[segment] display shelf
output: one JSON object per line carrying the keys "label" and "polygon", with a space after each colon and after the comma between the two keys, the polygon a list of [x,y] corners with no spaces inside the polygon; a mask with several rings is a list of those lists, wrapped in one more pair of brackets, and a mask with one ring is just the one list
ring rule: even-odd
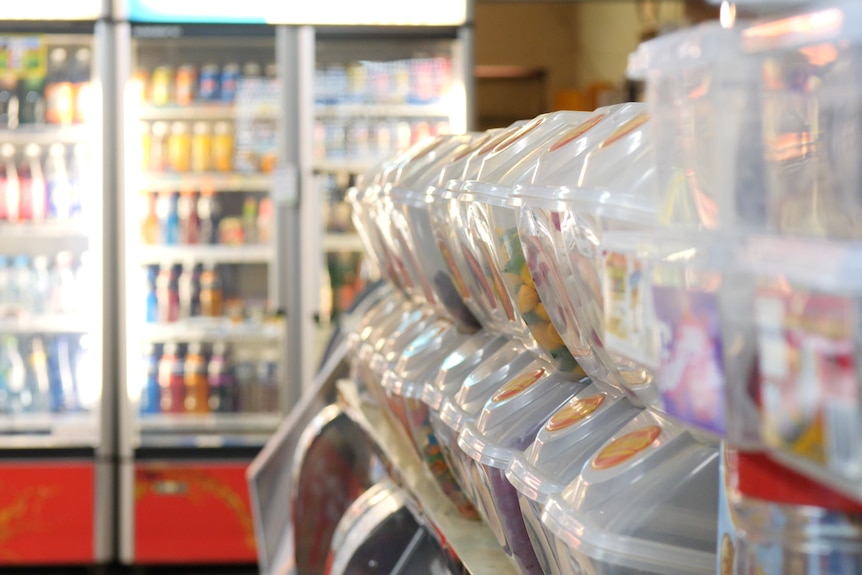
{"label": "display shelf", "polygon": [[272,178],[269,174],[233,172],[207,172],[205,173],[167,173],[163,174],[151,173],[144,174],[141,183],[141,191],[181,191],[187,189],[198,191],[206,189],[216,192],[270,192],[272,185]]}
{"label": "display shelf", "polygon": [[32,333],[53,334],[79,334],[89,332],[88,319],[80,316],[70,315],[46,315],[44,316],[28,316],[4,318],[0,318],[0,334],[28,334]]}
{"label": "display shelf", "polygon": [[439,104],[334,104],[330,105],[315,105],[315,115],[320,118],[338,118],[343,117],[347,118],[366,117],[391,118],[448,118],[452,109]]}
{"label": "display shelf", "polygon": [[0,222],[0,250],[2,250],[4,243],[8,240],[16,241],[22,238],[31,239],[35,238],[64,240],[74,238],[86,237],[86,232],[83,224],[76,220],[46,220],[41,222],[31,221],[22,221],[13,223],[6,221]]}
{"label": "display shelf", "polygon": [[91,413],[81,412],[79,413],[62,413],[58,414],[40,413],[4,414],[0,421],[0,447],[51,447],[84,446],[94,445],[97,434],[96,418]]}
{"label": "display shelf", "polygon": [[285,337],[285,327],[281,324],[238,323],[225,319],[212,318],[212,320],[198,319],[165,324],[148,324],[143,328],[142,340],[153,342],[223,341],[259,343],[275,342]]}
{"label": "display shelf", "polygon": [[268,245],[182,245],[180,246],[152,246],[142,247],[140,251],[140,261],[142,265],[195,262],[223,264],[234,263],[269,263],[273,258],[273,248]]}
{"label": "display shelf", "polygon": [[20,126],[14,129],[0,129],[0,142],[12,144],[16,146],[22,146],[32,143],[47,146],[56,143],[62,143],[69,144],[93,140],[97,134],[91,126],[83,125],[56,125],[47,124],[43,125],[32,125]]}
{"label": "display shelf", "polygon": [[375,162],[370,160],[363,161],[361,160],[343,160],[325,159],[313,162],[313,170],[319,173],[333,173],[356,174],[362,174],[370,170],[375,166]]}
{"label": "display shelf", "polygon": [[207,414],[161,414],[144,416],[139,419],[139,428],[142,433],[157,433],[180,434],[209,433],[208,434],[254,433],[269,432],[275,430],[281,420],[281,416],[276,413],[211,413]]}
{"label": "display shelf", "polygon": [[398,432],[378,406],[362,398],[355,382],[351,380],[342,380],[338,382],[339,401],[347,414],[365,430],[401,475],[407,488],[420,502],[424,512],[441,533],[471,574],[515,575],[516,571],[498,544],[493,534],[485,524],[462,518],[453,505],[440,490],[438,486],[424,471],[422,462],[403,432]]}
{"label": "display shelf", "polygon": [[352,233],[326,233],[323,238],[323,248],[324,252],[364,252],[364,246],[358,234]]}
{"label": "display shelf", "polygon": [[[224,102],[197,102],[189,105],[172,104],[161,106],[149,105],[142,108],[139,116],[140,120],[151,121],[210,121],[231,120],[235,118],[237,113],[237,107],[234,103]],[[255,117],[265,115],[276,118],[276,113],[268,114],[255,107]]]}

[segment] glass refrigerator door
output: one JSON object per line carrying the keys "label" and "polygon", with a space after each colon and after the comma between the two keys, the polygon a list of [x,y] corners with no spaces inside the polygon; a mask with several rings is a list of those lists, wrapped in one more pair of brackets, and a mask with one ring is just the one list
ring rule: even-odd
{"label": "glass refrigerator door", "polygon": [[356,178],[382,160],[426,137],[442,133],[463,132],[466,128],[467,106],[459,44],[456,40],[423,38],[421,29],[408,31],[416,38],[356,38],[319,38],[316,47],[316,64],[314,85],[315,119],[313,134],[313,158],[317,192],[320,198],[323,230],[323,267],[321,283],[321,324],[325,328],[329,320],[348,308],[367,281],[375,278],[377,273],[362,256],[362,245],[351,223],[349,205],[344,202],[345,194]]}
{"label": "glass refrigerator door", "polygon": [[140,446],[195,442],[208,445],[261,443],[277,425],[284,370],[280,351],[284,335],[283,320],[273,311],[272,264],[274,260],[273,204],[270,193],[276,150],[278,87],[276,78],[274,36],[225,37],[209,36],[191,37],[178,38],[136,38],[133,42],[133,73],[127,89],[127,128],[126,227],[128,395],[136,413],[133,435]]}
{"label": "glass refrigerator door", "polygon": [[101,102],[94,72],[94,36],[85,34],[47,35],[24,32],[0,36],[0,447],[61,447],[98,445],[101,382],[102,272]]}

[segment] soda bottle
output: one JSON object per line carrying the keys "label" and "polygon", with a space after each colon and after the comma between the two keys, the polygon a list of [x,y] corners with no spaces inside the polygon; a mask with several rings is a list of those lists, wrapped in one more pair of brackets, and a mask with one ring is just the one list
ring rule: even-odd
{"label": "soda bottle", "polygon": [[244,200],[242,215],[242,224],[245,243],[252,244],[258,242],[257,233],[257,218],[258,204],[255,198],[249,197]]}
{"label": "soda bottle", "polygon": [[236,63],[229,63],[223,67],[220,82],[220,97],[223,102],[234,102],[238,82],[240,75],[240,66]]}
{"label": "soda bottle", "polygon": [[159,301],[157,295],[157,289],[156,285],[159,274],[159,265],[151,265],[147,267],[145,279],[146,283],[146,304],[145,317],[147,323],[155,323],[159,321]]}
{"label": "soda bottle", "polygon": [[158,364],[158,381],[160,389],[160,411],[164,413],[182,413],[184,409],[185,390],[184,381],[183,364],[178,345],[174,343],[169,343],[164,346],[164,351]]}
{"label": "soda bottle", "polygon": [[45,121],[45,99],[44,95],[45,81],[45,76],[40,73],[38,65],[34,65],[30,69],[26,70],[18,84],[19,96],[19,124],[43,124]]}
{"label": "soda bottle", "polygon": [[72,188],[66,165],[66,147],[60,143],[55,143],[50,146],[45,165],[45,181],[47,189],[47,217],[61,219],[70,219],[72,212]]}
{"label": "soda bottle", "polygon": [[200,222],[197,211],[197,199],[193,191],[183,191],[178,201],[179,243],[184,244],[197,244],[200,240]]}
{"label": "soda bottle", "polygon": [[177,194],[170,192],[162,192],[159,197],[157,208],[157,213],[160,232],[159,236],[162,244],[167,245],[176,245],[178,241],[179,223],[177,209],[178,199]]}
{"label": "soda bottle", "polygon": [[0,411],[7,413],[21,413],[23,409],[21,394],[25,390],[26,368],[20,352],[17,338],[10,335],[5,335],[0,346]]}
{"label": "soda bottle", "polygon": [[48,73],[45,84],[45,121],[52,124],[71,124],[74,119],[74,90],[70,75],[70,68],[67,51],[63,48],[57,47],[50,51],[48,61]]}
{"label": "soda bottle", "polygon": [[4,144],[0,150],[0,155],[2,158],[0,165],[0,218],[13,222],[20,220],[20,185],[15,158],[15,148],[10,144]]}
{"label": "soda bottle", "polygon": [[29,352],[27,362],[27,373],[25,386],[31,399],[29,410],[40,413],[47,412],[50,407],[50,387],[45,346],[42,338],[37,336],[32,338],[29,343]]}
{"label": "soda bottle", "polygon": [[261,411],[268,412],[279,412],[279,407],[278,403],[279,391],[278,357],[276,352],[271,349],[263,353],[257,365],[257,381],[260,391]]}
{"label": "soda bottle", "polygon": [[257,380],[257,369],[253,358],[250,353],[245,350],[241,350],[236,353],[236,357],[234,365],[234,370],[239,400],[238,411],[245,413],[252,413],[259,412],[261,407],[259,388]]}
{"label": "soda bottle", "polygon": [[207,373],[207,364],[202,353],[202,346],[198,343],[191,343],[188,348],[185,361],[184,372],[185,394],[185,411],[191,413],[209,413],[209,389]]}
{"label": "soda bottle", "polygon": [[196,122],[193,127],[191,167],[192,171],[197,172],[206,172],[211,170],[213,153],[212,148],[212,139],[209,124],[205,122]]}
{"label": "soda bottle", "polygon": [[176,172],[188,172],[191,165],[191,139],[188,124],[184,122],[174,122],[171,126],[171,134],[168,143],[168,162],[170,169]]}
{"label": "soda bottle", "polygon": [[147,193],[143,196],[146,203],[145,211],[145,215],[141,225],[141,236],[142,242],[146,245],[154,245],[159,242],[160,232],[160,222],[157,213],[157,209],[158,197],[156,193]]}
{"label": "soda bottle", "polygon": [[223,297],[221,280],[216,266],[212,262],[205,265],[200,277],[200,291],[201,315],[209,317],[221,317],[223,314]]}
{"label": "soda bottle", "polygon": [[161,390],[159,385],[158,372],[160,352],[156,344],[149,343],[144,346],[142,357],[144,364],[144,383],[141,391],[139,407],[141,414],[154,414],[160,412]]}
{"label": "soda bottle", "polygon": [[14,284],[16,296],[14,300],[17,305],[20,312],[25,313],[32,313],[35,306],[35,299],[33,291],[34,283],[33,271],[30,266],[30,258],[25,255],[20,255],[15,258],[13,265],[14,273]]}
{"label": "soda bottle", "polygon": [[4,128],[15,129],[18,125],[19,108],[18,85],[18,78],[14,73],[8,72],[0,74],[0,127]]}
{"label": "soda bottle", "polygon": [[32,282],[33,290],[33,313],[37,315],[41,315],[48,312],[49,308],[51,281],[49,269],[49,262],[47,256],[40,255],[33,258],[33,277]]}
{"label": "soda bottle", "polygon": [[74,113],[73,122],[78,123],[87,123],[95,119],[97,101],[95,87],[91,81],[92,65],[91,49],[82,47],[75,51],[75,59],[71,76],[73,88],[73,103]]}
{"label": "soda bottle", "polygon": [[71,190],[70,215],[71,218],[81,217],[84,211],[86,194],[89,190],[89,180],[91,171],[89,161],[90,159],[87,144],[81,143],[76,143],[73,148],[71,167],[69,175]]}
{"label": "soda bottle", "polygon": [[177,322],[179,315],[179,296],[177,282],[177,273],[174,266],[161,268],[156,280],[156,291],[158,311],[158,321],[164,323]]}
{"label": "soda bottle", "polygon": [[192,103],[195,98],[195,93],[197,86],[197,73],[195,67],[190,64],[181,65],[177,70],[175,85],[175,103],[182,105],[188,105]]}
{"label": "soda bottle", "polygon": [[213,346],[212,354],[208,366],[209,407],[211,412],[222,413],[232,413],[237,411],[236,383],[229,363],[228,350],[225,343],[219,342]]}
{"label": "soda bottle", "polygon": [[212,190],[203,190],[197,204],[197,211],[200,224],[200,244],[218,244],[218,232],[221,213],[221,206],[220,202],[215,194]]}
{"label": "soda bottle", "polygon": [[55,336],[50,344],[50,351],[47,358],[47,363],[49,384],[50,406],[51,410],[56,412],[63,411],[74,411],[78,409],[78,396],[72,366],[70,343],[67,336]]}
{"label": "soda bottle", "polygon": [[200,74],[198,95],[201,100],[208,101],[217,100],[219,97],[219,69],[217,65],[212,63],[208,63],[203,66]]}
{"label": "soda bottle", "polygon": [[179,305],[179,317],[182,319],[188,319],[201,315],[201,308],[200,293],[201,289],[200,280],[200,274],[197,265],[189,263],[184,266],[183,270],[178,279]]}
{"label": "soda bottle", "polygon": [[50,304],[49,308],[55,313],[61,314],[74,313],[76,309],[75,277],[72,268],[72,255],[68,252],[61,252],[56,255],[54,268],[51,272],[50,291]]}

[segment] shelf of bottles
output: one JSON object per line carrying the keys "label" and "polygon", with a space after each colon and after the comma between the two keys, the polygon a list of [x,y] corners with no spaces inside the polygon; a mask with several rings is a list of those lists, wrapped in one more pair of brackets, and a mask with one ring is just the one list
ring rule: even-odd
{"label": "shelf of bottles", "polygon": [[[267,292],[269,267],[275,256],[272,227],[273,209],[270,192],[276,152],[277,86],[272,42],[239,40],[229,49],[222,43],[199,38],[137,42],[137,68],[131,83],[141,103],[139,115],[140,174],[135,186],[141,202],[137,215],[140,231],[135,257],[143,271],[144,316],[135,336],[141,345],[141,363],[129,392],[139,411],[138,429],[151,443],[169,435],[217,435],[223,433],[250,433],[274,429],[278,422],[280,374],[284,372],[278,346],[285,334],[283,320],[270,306]],[[245,64],[235,63],[233,58],[244,58]]]}
{"label": "shelf of bottles", "polygon": [[90,146],[97,133],[97,101],[92,80],[92,38],[37,35],[0,36],[0,446],[33,446],[34,434],[42,444],[92,444],[96,438],[95,406],[101,393],[92,330],[99,316],[96,280],[100,265],[91,258],[91,237],[87,219],[96,209],[98,189],[90,179],[94,172]]}

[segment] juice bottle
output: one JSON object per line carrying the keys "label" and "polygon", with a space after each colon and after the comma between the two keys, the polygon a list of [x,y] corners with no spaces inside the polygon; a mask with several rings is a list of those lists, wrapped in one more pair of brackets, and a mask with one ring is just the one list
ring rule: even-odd
{"label": "juice bottle", "polygon": [[208,262],[205,266],[200,278],[201,287],[200,291],[201,313],[203,316],[214,317],[221,317],[223,314],[223,295],[221,281],[216,265]]}
{"label": "juice bottle", "polygon": [[182,413],[184,409],[185,390],[184,373],[184,368],[178,345],[174,343],[167,343],[158,365],[158,380],[160,391],[160,411],[166,413]]}
{"label": "juice bottle", "polygon": [[212,412],[223,413],[237,412],[237,401],[236,384],[231,366],[229,362],[227,344],[218,341],[213,347],[212,354],[208,365],[209,407]]}
{"label": "juice bottle", "polygon": [[49,409],[49,384],[47,362],[45,346],[42,337],[36,336],[29,340],[28,347],[25,388],[29,400],[28,411],[36,413],[46,413]]}
{"label": "juice bottle", "polygon": [[142,357],[144,364],[144,380],[140,398],[140,413],[145,414],[152,414],[160,412],[160,399],[161,393],[158,378],[159,356],[158,350],[155,344],[146,344],[143,350]]}
{"label": "juice bottle", "polygon": [[213,154],[213,164],[216,171],[225,172],[231,171],[233,166],[234,142],[234,137],[229,123],[223,121],[215,123],[215,135],[212,142]]}
{"label": "juice bottle", "polygon": [[179,298],[177,273],[173,266],[169,267],[165,266],[160,270],[156,280],[156,292],[158,312],[158,321],[164,323],[176,322],[179,317]]}
{"label": "juice bottle", "polygon": [[171,134],[168,143],[168,163],[172,171],[181,172],[188,172],[191,165],[191,139],[188,124],[184,122],[174,122],[171,127]]}
{"label": "juice bottle", "polygon": [[142,242],[146,245],[154,245],[158,243],[160,234],[160,224],[157,212],[157,204],[158,196],[154,193],[146,193],[144,197],[146,202],[145,215],[141,227],[141,232]]}
{"label": "juice bottle", "polygon": [[143,103],[150,101],[150,76],[148,71],[144,68],[139,67],[133,72],[131,80],[133,90],[135,94],[135,98],[138,102]]}
{"label": "juice bottle", "polygon": [[207,374],[207,364],[202,352],[200,343],[191,343],[188,348],[185,360],[184,373],[185,395],[185,411],[191,413],[209,413],[209,388]]}
{"label": "juice bottle", "polygon": [[57,124],[71,124],[74,119],[74,89],[71,80],[67,51],[63,48],[58,47],[51,50],[49,54],[48,71],[45,86],[45,119],[48,123]]}
{"label": "juice bottle", "polygon": [[151,154],[152,138],[151,127],[148,122],[140,122],[141,144],[141,169],[147,171],[151,169],[152,160],[151,159]]}
{"label": "juice bottle", "polygon": [[149,155],[149,170],[155,173],[160,173],[166,170],[168,166],[168,125],[164,122],[156,122],[152,124],[152,134],[150,138]]}
{"label": "juice bottle", "polygon": [[245,243],[250,244],[256,243],[260,240],[257,237],[257,220],[258,204],[255,198],[249,197],[243,202],[242,221],[243,235]]}
{"label": "juice bottle", "polygon": [[156,323],[159,319],[159,300],[157,294],[157,279],[159,275],[159,265],[150,265],[147,269],[145,278],[146,284],[146,296],[145,311],[147,323]]}
{"label": "juice bottle", "polygon": [[0,219],[3,219],[14,222],[19,220],[20,216],[20,189],[15,158],[15,148],[10,144],[4,144],[0,150]]}
{"label": "juice bottle", "polygon": [[187,245],[197,244],[200,240],[200,221],[197,212],[197,199],[194,191],[186,190],[181,193],[178,203],[179,243]]}
{"label": "juice bottle", "polygon": [[272,224],[273,206],[272,201],[269,197],[261,199],[259,206],[257,218],[257,241],[262,244],[267,244],[271,241],[272,233]]}
{"label": "juice bottle", "polygon": [[18,127],[19,113],[18,78],[14,73],[7,71],[4,73],[0,73],[0,127],[12,129]]}
{"label": "juice bottle", "polygon": [[177,104],[184,105],[190,105],[194,99],[197,86],[197,73],[195,67],[189,64],[186,64],[179,67],[177,71],[175,85],[175,100]]}
{"label": "juice bottle", "polygon": [[94,120],[97,112],[97,93],[91,79],[92,58],[90,48],[82,47],[75,52],[75,59],[71,76],[73,91],[73,106],[74,112],[73,123],[87,123]]}
{"label": "juice bottle", "polygon": [[180,310],[179,315],[181,319],[188,319],[199,316],[201,312],[200,292],[201,288],[200,281],[200,272],[197,264],[188,263],[184,267],[178,279],[179,305]]}
{"label": "juice bottle", "polygon": [[161,192],[159,196],[156,208],[156,211],[159,223],[159,234],[160,242],[164,245],[177,245],[179,233],[178,196],[175,192]]}
{"label": "juice bottle", "polygon": [[209,124],[205,122],[196,122],[193,127],[192,147],[191,158],[191,170],[194,172],[206,172],[211,170],[213,155],[212,137]]}
{"label": "juice bottle", "polygon": [[[41,149],[35,144],[28,144],[25,150],[25,154],[18,165],[17,173],[20,192],[19,201],[19,215],[21,220],[33,220],[39,208],[39,199],[33,195],[38,196],[38,188],[34,189],[34,176],[32,168],[31,156]],[[35,151],[33,146],[36,146]]]}
{"label": "juice bottle", "polygon": [[165,105],[171,102],[172,91],[173,69],[169,66],[162,65],[154,69],[151,80],[151,87],[150,94],[151,102],[155,105]]}
{"label": "juice bottle", "polygon": [[200,244],[218,244],[218,235],[219,223],[221,216],[221,205],[219,199],[213,191],[206,189],[202,191],[197,203],[197,212],[200,224]]}

